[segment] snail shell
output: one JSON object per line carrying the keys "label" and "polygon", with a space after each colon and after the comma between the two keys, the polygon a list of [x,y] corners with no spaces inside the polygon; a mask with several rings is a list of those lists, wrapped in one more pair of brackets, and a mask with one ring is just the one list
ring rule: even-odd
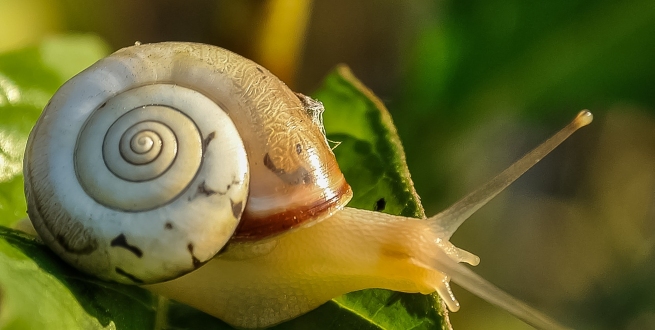
{"label": "snail shell", "polygon": [[319,119],[322,108],[309,98],[296,94],[269,72],[252,61],[218,47],[188,43],[161,43],[140,45],[124,48],[94,64],[61,87],[47,106],[30,135],[24,161],[25,187],[29,215],[37,231],[46,243],[65,260],[83,270],[104,279],[133,284],[152,283],[174,278],[192,270],[211,258],[230,240],[259,240],[329,216],[344,206],[352,195],[323,134]]}

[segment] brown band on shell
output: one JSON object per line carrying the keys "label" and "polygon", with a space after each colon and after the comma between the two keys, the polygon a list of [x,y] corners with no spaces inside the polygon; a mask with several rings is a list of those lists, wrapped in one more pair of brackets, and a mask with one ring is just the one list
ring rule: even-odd
{"label": "brown band on shell", "polygon": [[308,223],[312,221],[319,221],[323,219],[328,215],[333,213],[345,205],[339,201],[349,201],[352,196],[352,192],[351,188],[344,180],[342,185],[337,189],[334,198],[319,200],[312,204],[302,205],[262,217],[258,217],[249,213],[247,207],[242,215],[239,226],[231,239],[235,241],[252,241],[274,236]]}

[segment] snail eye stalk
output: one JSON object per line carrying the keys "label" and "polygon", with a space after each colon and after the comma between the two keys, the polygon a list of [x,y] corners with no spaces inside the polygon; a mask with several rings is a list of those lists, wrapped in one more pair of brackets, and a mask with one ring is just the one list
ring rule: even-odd
{"label": "snail eye stalk", "polygon": [[580,128],[585,126],[591,123],[593,119],[592,113],[587,110],[583,110],[576,116],[574,120],[550,138],[517,161],[495,177],[479,188],[458,201],[447,209],[437,214],[430,218],[431,221],[440,227],[445,234],[445,238],[449,239],[462,223],[474,213],[507,187]]}

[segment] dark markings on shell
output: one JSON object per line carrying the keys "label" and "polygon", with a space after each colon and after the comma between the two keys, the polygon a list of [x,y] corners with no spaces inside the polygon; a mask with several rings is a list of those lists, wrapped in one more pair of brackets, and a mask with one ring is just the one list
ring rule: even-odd
{"label": "dark markings on shell", "polygon": [[100,109],[106,106],[107,102],[105,102],[101,105],[100,105],[98,109]]}
{"label": "dark markings on shell", "polygon": [[227,185],[225,191],[220,191],[212,189],[207,186],[206,181],[202,181],[198,186],[195,194],[189,196],[188,200],[191,201],[200,195],[204,195],[207,197],[209,197],[216,194],[220,195],[224,195],[228,193],[231,188],[235,185],[239,185],[243,183],[239,180],[233,179],[232,182]]}
{"label": "dark markings on shell", "polygon": [[138,257],[140,258],[144,255],[141,249],[133,245],[128,244],[127,240],[124,234],[121,234],[115,238],[110,242],[110,246],[115,247],[119,247],[124,248],[133,253]]}
{"label": "dark markings on shell", "polygon": [[203,141],[202,148],[203,146],[203,151],[207,150],[207,147],[211,141],[215,138],[216,134],[215,130],[214,132],[209,133],[205,139]]}
{"label": "dark markings on shell", "polygon": [[233,185],[239,185],[243,183],[241,181],[236,179],[237,178],[233,178],[232,182],[226,186],[226,192],[222,194],[225,194],[230,190]]}
{"label": "dark markings on shell", "polygon": [[194,269],[196,269],[203,265],[203,263],[195,257],[193,253],[194,247],[192,243],[187,244],[187,248],[190,253],[192,258],[192,262]]}
{"label": "dark markings on shell", "polygon": [[263,69],[262,68],[257,66],[256,68],[260,73],[264,73]]}
{"label": "dark markings on shell", "polygon": [[163,227],[168,230],[172,230],[173,228],[173,224],[170,222],[166,222],[165,226]]}
{"label": "dark markings on shell", "polygon": [[303,149],[302,150],[302,146],[299,142],[295,147],[296,151],[297,154],[301,154]]}
{"label": "dark markings on shell", "polygon": [[199,194],[202,194],[207,196],[211,196],[215,194],[219,193],[219,192],[207,187],[206,183],[205,181],[201,181],[203,182],[198,186],[196,196]]}
{"label": "dark markings on shell", "polygon": [[306,184],[311,183],[312,179],[310,173],[303,167],[299,167],[294,171],[289,173],[283,169],[277,167],[273,162],[268,153],[264,157],[264,165],[286,183],[291,185]]}
{"label": "dark markings on shell", "polygon": [[133,275],[118,267],[115,267],[115,271],[116,273],[125,277],[129,279],[133,282],[139,284],[144,284],[144,281]]}
{"label": "dark markings on shell", "polygon": [[386,201],[384,198],[380,198],[380,199],[376,201],[374,208],[375,211],[383,211],[386,207]]}
{"label": "dark markings on shell", "polygon": [[234,201],[230,200],[231,204],[232,212],[234,216],[236,219],[240,219],[241,215],[243,211],[243,201],[240,201],[236,203]]}

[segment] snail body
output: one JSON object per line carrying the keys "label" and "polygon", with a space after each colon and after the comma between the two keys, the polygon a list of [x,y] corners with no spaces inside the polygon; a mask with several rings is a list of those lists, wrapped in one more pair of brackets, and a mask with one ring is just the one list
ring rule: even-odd
{"label": "snail body", "polygon": [[249,60],[218,47],[188,43],[143,44],[125,48],[94,64],[61,87],[44,111],[29,137],[24,163],[25,189],[30,220],[45,243],[67,262],[85,272],[106,280],[139,285],[198,308],[239,327],[266,327],[296,317],[341,294],[367,288],[385,288],[403,292],[438,293],[453,312],[460,308],[449,287],[449,279],[538,327],[557,327],[556,323],[494,287],[459,263],[478,264],[477,256],[455,247],[448,240],[460,224],[573,132],[591,121],[591,114],[585,111],[563,130],[481,188],[443,212],[429,219],[406,218],[345,207],[352,195],[323,133],[320,102],[293,92],[270,72]]}

